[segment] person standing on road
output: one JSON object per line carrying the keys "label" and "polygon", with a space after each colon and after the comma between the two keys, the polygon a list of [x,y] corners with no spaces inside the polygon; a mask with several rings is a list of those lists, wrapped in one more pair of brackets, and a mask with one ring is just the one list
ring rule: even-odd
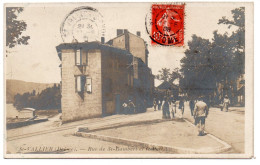
{"label": "person standing on road", "polygon": [[171,109],[172,119],[174,119],[176,111],[176,102],[173,97],[170,101]]}
{"label": "person standing on road", "polygon": [[136,113],[136,108],[134,103],[133,103],[130,99],[128,105],[130,112],[131,113]]}
{"label": "person standing on road", "polygon": [[158,110],[161,110],[162,102],[161,98],[160,100],[159,98],[158,105]]}
{"label": "person standing on road", "polygon": [[227,95],[225,95],[225,97],[223,101],[223,110],[227,112],[228,112],[229,104],[230,106],[230,101]]}
{"label": "person standing on road", "polygon": [[195,125],[198,127],[198,132],[199,132],[198,136],[201,136],[205,135],[204,131],[205,127],[205,119],[207,118],[209,109],[208,108],[207,104],[201,99],[203,98],[200,98],[198,102],[195,105],[194,113],[193,113],[195,121]]}
{"label": "person standing on road", "polygon": [[157,99],[155,97],[153,101],[154,111],[156,111],[157,103]]}
{"label": "person standing on road", "polygon": [[126,114],[128,113],[128,106],[126,102],[124,102],[122,106],[123,108],[123,113]]}
{"label": "person standing on road", "polygon": [[192,117],[193,115],[194,107],[195,105],[194,100],[190,100],[189,103],[191,114]]}
{"label": "person standing on road", "polygon": [[183,118],[184,110],[184,100],[181,96],[179,103],[179,107],[178,107],[181,111],[181,118]]}
{"label": "person standing on road", "polygon": [[162,118],[165,119],[170,119],[171,118],[170,115],[170,110],[169,112],[170,106],[169,99],[165,96],[163,101],[162,104],[162,108],[163,114]]}

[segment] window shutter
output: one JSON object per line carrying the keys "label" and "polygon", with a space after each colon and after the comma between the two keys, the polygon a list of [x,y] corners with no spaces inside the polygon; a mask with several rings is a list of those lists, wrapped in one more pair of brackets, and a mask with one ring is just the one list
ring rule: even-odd
{"label": "window shutter", "polygon": [[78,50],[76,50],[76,52],[75,57],[76,55],[75,59],[76,65],[81,65],[82,64],[81,61],[81,53],[80,49]]}
{"label": "window shutter", "polygon": [[82,87],[81,76],[77,76],[76,79],[76,88],[77,92],[81,92],[82,91]]}
{"label": "window shutter", "polygon": [[82,50],[82,65],[88,65],[88,52],[86,50]]}
{"label": "window shutter", "polygon": [[87,92],[92,93],[92,79],[91,78],[87,78],[86,80],[86,84]]}

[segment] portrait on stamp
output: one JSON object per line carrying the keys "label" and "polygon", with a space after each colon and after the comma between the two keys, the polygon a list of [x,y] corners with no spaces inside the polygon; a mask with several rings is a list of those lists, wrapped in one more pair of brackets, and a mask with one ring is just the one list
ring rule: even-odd
{"label": "portrait on stamp", "polygon": [[254,157],[253,148],[253,46],[253,3],[238,2],[234,3],[201,2],[189,3],[151,3],[17,3],[4,5],[4,42],[4,63],[5,125],[4,146],[5,158],[250,158]]}

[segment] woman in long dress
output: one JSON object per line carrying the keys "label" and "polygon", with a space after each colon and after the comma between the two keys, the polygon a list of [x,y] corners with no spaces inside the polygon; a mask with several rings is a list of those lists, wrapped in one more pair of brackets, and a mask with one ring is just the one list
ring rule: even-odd
{"label": "woman in long dress", "polygon": [[162,103],[163,116],[161,117],[164,119],[170,119],[171,118],[170,115],[170,109],[169,111],[170,107],[169,99],[166,97],[164,97],[164,99]]}
{"label": "woman in long dress", "polygon": [[227,95],[225,95],[223,102],[223,111],[224,111],[228,112],[229,104],[230,106],[230,101]]}

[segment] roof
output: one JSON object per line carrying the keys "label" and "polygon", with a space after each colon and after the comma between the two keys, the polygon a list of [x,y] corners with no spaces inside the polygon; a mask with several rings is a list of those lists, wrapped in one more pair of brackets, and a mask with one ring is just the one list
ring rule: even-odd
{"label": "roof", "polygon": [[123,33],[113,38],[106,42],[107,44],[111,45],[111,42],[115,39],[125,35],[125,33],[131,34],[143,40],[143,41],[145,40],[141,37],[132,33],[127,30],[127,32],[123,32]]}
{"label": "roof", "polygon": [[157,88],[160,89],[177,89],[179,88],[175,85],[167,81],[164,81],[164,82],[160,84]]}
{"label": "roof", "polygon": [[[56,47],[57,52],[61,52],[61,50],[66,49],[86,49],[84,50],[91,49],[95,49],[108,50],[112,51],[116,53],[124,54],[126,55],[133,56],[130,52],[124,49],[123,49],[106,44],[101,44],[103,43],[95,41],[93,42],[89,42],[73,43],[65,43],[61,44]],[[59,58],[61,59],[61,55],[62,54],[58,53]]]}

